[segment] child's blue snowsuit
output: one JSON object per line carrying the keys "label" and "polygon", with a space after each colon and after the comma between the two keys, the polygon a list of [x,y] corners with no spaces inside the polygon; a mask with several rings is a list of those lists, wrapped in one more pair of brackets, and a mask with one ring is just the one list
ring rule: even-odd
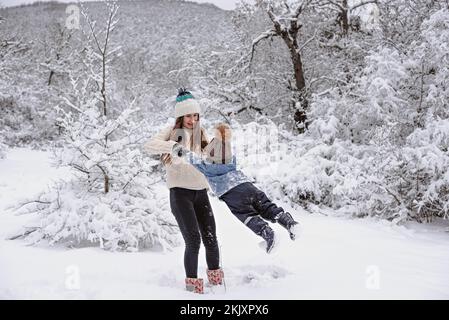
{"label": "child's blue snowsuit", "polygon": [[244,173],[236,168],[236,157],[232,156],[232,162],[228,164],[214,164],[203,160],[192,152],[187,152],[186,159],[206,177],[212,190],[220,200],[224,201],[235,216],[255,233],[260,236],[264,230],[269,224],[260,217],[275,223],[277,218],[284,210],[269,200],[265,193],[256,187],[248,178]]}

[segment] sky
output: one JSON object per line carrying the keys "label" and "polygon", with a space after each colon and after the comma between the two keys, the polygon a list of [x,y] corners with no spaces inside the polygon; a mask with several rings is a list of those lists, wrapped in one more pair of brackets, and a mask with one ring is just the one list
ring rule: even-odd
{"label": "sky", "polygon": [[230,10],[235,9],[235,5],[237,2],[237,0],[194,0],[195,2],[202,3],[209,2],[207,3],[212,3],[221,8],[226,10]]}
{"label": "sky", "polygon": [[[202,3],[212,3],[223,9],[227,10],[231,10],[235,8],[235,4],[236,4],[238,0],[194,0],[195,2]],[[5,6],[5,7],[35,2],[35,0],[0,0],[0,6]],[[58,0],[61,2],[73,2],[77,0],[75,0]],[[40,0],[43,1],[47,1],[45,0]]]}

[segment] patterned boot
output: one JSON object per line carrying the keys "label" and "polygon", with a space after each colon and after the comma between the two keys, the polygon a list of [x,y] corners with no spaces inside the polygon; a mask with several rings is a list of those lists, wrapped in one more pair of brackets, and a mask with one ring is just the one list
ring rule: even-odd
{"label": "patterned boot", "polygon": [[213,270],[207,270],[207,274],[208,280],[211,285],[222,285],[223,283],[224,274],[222,269],[220,267],[219,269]]}
{"label": "patterned boot", "polygon": [[186,278],[185,281],[186,286],[186,290],[192,292],[202,294],[204,293],[203,279],[199,278]]}

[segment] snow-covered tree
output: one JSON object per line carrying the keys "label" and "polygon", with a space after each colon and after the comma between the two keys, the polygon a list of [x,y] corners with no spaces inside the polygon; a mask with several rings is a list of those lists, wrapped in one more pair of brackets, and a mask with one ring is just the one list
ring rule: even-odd
{"label": "snow-covered tree", "polygon": [[73,175],[71,181],[57,183],[46,193],[42,194],[39,199],[24,206],[23,210],[38,211],[42,218],[39,227],[28,230],[28,238],[34,241],[49,239],[51,243],[67,240],[99,242],[101,247],[112,249],[124,248],[131,249],[148,246],[161,246],[168,249],[176,243],[176,225],[168,211],[168,202],[150,187],[161,179],[152,172],[159,162],[149,162],[140,149],[147,135],[144,129],[148,127],[145,121],[136,119],[137,108],[131,103],[128,107],[114,108],[110,88],[114,81],[108,71],[110,63],[118,51],[113,45],[112,39],[117,21],[116,17],[119,6],[114,2],[106,4],[106,18],[104,28],[99,29],[85,7],[82,10],[87,26],[85,48],[81,56],[85,74],[76,79],[72,79],[73,88],[70,96],[64,98],[69,111],[57,107],[60,116],[59,121],[64,139],[64,146],[55,150],[57,166],[67,166],[73,169]]}
{"label": "snow-covered tree", "polygon": [[302,39],[300,43],[298,38],[299,32],[302,27],[302,23],[300,17],[303,12],[311,1],[305,0],[299,3],[289,4],[285,1],[277,2],[272,1],[258,0],[255,5],[264,10],[265,10],[272,23],[272,27],[255,38],[252,43],[251,56],[253,56],[256,46],[264,39],[268,39],[279,36],[287,47],[292,65],[295,83],[291,90],[297,92],[295,106],[294,120],[300,132],[303,132],[307,125],[308,100],[305,92],[306,86],[303,63],[302,54],[301,50],[307,43],[311,39]]}
{"label": "snow-covered tree", "polygon": [[5,137],[5,143],[12,145],[28,142],[33,133],[32,130],[32,123],[37,113],[32,104],[38,101],[38,96],[42,91],[37,84],[33,84],[33,76],[23,70],[27,70],[32,63],[23,64],[30,58],[31,43],[18,37],[7,37],[4,34],[1,39],[0,52],[0,72],[2,75],[0,78],[0,108],[2,115],[0,119],[0,131]]}
{"label": "snow-covered tree", "polygon": [[447,150],[449,145],[448,125],[449,77],[448,67],[449,61],[448,47],[449,39],[449,8],[442,8],[430,14],[421,24],[419,37],[410,45],[410,56],[415,60],[415,68],[410,68],[413,73],[412,77],[415,81],[414,93],[408,101],[413,109],[413,132],[407,137],[406,146],[396,158],[397,168],[393,177],[400,181],[401,201],[406,203],[409,209],[409,215],[420,221],[431,221],[435,217],[449,218],[448,210],[449,204],[449,185],[446,180],[449,173]]}
{"label": "snow-covered tree", "polygon": [[[339,28],[335,23],[335,15],[342,10],[349,19],[350,13],[370,5],[373,1],[359,3],[319,1],[276,1],[264,0],[257,1],[255,6],[242,1],[235,14],[236,25],[247,35],[251,35],[251,39],[246,41],[251,48],[250,55],[252,73],[250,77],[256,81],[256,89],[261,109],[267,107],[277,109],[278,113],[270,112],[264,112],[271,116],[275,115],[280,118],[290,118],[298,124],[299,131],[303,132],[308,122],[307,115],[310,110],[309,102],[311,93],[327,90],[329,86],[339,86],[351,79],[354,70],[350,69],[355,64],[362,64],[367,51],[373,44],[363,38],[372,36],[365,34],[356,35],[352,38],[339,36]],[[282,112],[280,110],[291,112],[291,116]]]}
{"label": "snow-covered tree", "polygon": [[377,49],[372,51],[365,59],[365,67],[353,75],[353,81],[344,86],[328,90],[321,95],[314,95],[311,116],[313,120],[309,133],[315,138],[329,145],[339,145],[344,141],[351,141],[350,145],[341,150],[341,155],[334,154],[330,159],[336,162],[336,166],[342,168],[348,167],[356,149],[366,169],[355,161],[351,162],[352,171],[345,170],[347,179],[353,179],[351,184],[356,186],[357,193],[351,195],[346,187],[337,187],[334,180],[328,190],[334,194],[337,189],[340,196],[350,196],[351,201],[362,201],[363,205],[357,205],[357,212],[364,211],[396,221],[415,219],[419,221],[430,221],[435,217],[447,217],[447,185],[444,180],[447,170],[447,146],[445,125],[447,117],[447,93],[448,73],[446,68],[448,56],[445,45],[448,41],[448,10],[444,8],[433,12],[427,12],[427,18],[423,18],[414,41],[404,41],[398,45],[392,45],[390,41],[379,41]]}
{"label": "snow-covered tree", "polygon": [[252,77],[252,73],[249,67],[249,56],[247,47],[242,44],[239,45],[239,40],[234,37],[227,39],[223,39],[223,44],[219,44],[213,51],[193,54],[197,49],[191,46],[187,51],[192,53],[191,58],[187,58],[182,68],[169,72],[173,77],[177,77],[181,74],[188,74],[193,86],[200,94],[197,98],[200,98],[206,112],[206,117],[218,117],[223,120],[228,121],[237,115],[240,119],[252,119],[254,112],[263,114],[255,89],[257,80]]}
{"label": "snow-covered tree", "polygon": [[[50,105],[59,99],[60,95],[54,93],[47,87],[48,73],[46,81],[41,78],[42,72],[41,60],[44,52],[40,50],[40,39],[30,36],[30,32],[26,28],[34,28],[38,21],[34,20],[17,19],[6,10],[0,33],[0,88],[0,107],[3,115],[0,119],[0,130],[5,136],[5,143],[12,145],[21,145],[46,142],[55,138],[57,130],[55,122],[55,114]],[[46,19],[45,14],[41,19]]]}
{"label": "snow-covered tree", "polygon": [[50,86],[55,82],[55,77],[66,75],[70,67],[69,61],[72,59],[73,52],[68,51],[74,47],[70,45],[70,41],[74,33],[73,30],[66,28],[61,21],[54,21],[49,27],[49,32],[47,37],[43,39],[43,45],[46,50],[45,54],[46,60],[40,65],[46,68],[47,76],[47,85]]}
{"label": "snow-covered tree", "polygon": [[342,36],[347,36],[350,30],[356,31],[360,31],[361,27],[361,18],[355,13],[365,6],[373,4],[377,4],[377,0],[356,1],[346,0],[318,0],[313,4],[321,9],[326,8],[326,7],[335,12],[336,16],[335,20],[338,24],[341,30]]}

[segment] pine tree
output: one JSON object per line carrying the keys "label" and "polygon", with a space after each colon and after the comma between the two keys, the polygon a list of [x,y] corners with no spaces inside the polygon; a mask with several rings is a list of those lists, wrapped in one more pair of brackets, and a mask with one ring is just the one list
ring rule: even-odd
{"label": "pine tree", "polygon": [[55,149],[57,166],[67,166],[73,169],[71,180],[59,182],[52,186],[48,192],[41,195],[38,201],[33,201],[25,206],[23,210],[39,212],[42,217],[40,227],[26,231],[30,240],[37,241],[47,238],[52,243],[69,240],[98,242],[100,246],[109,249],[124,249],[135,250],[140,247],[149,246],[161,246],[168,249],[176,243],[176,225],[168,211],[167,197],[162,197],[150,187],[161,180],[153,171],[158,162],[152,162],[145,158],[140,149],[147,136],[143,129],[149,126],[135,115],[139,108],[133,107],[133,102],[122,110],[113,107],[112,90],[107,89],[113,85],[114,80],[108,71],[109,64],[119,51],[119,47],[112,48],[113,31],[117,23],[118,4],[106,2],[107,16],[104,29],[97,31],[97,23],[92,20],[86,8],[81,8],[87,24],[86,45],[81,55],[80,69],[85,71],[84,75],[72,80],[72,93],[64,99],[69,110],[58,107],[59,121],[64,139],[63,147]]}

